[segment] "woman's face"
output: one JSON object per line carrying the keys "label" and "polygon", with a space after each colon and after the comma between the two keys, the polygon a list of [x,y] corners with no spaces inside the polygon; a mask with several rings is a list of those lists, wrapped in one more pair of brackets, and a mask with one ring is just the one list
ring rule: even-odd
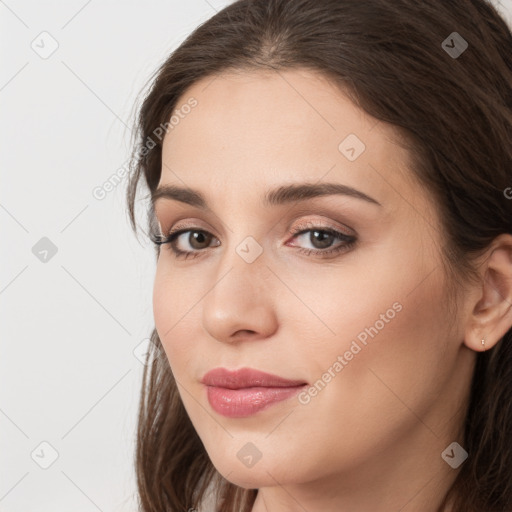
{"label": "woman's face", "polygon": [[[171,243],[160,246],[153,296],[156,327],[186,409],[215,467],[229,480],[245,488],[300,484],[343,476],[343,486],[361,484],[364,478],[380,483],[400,471],[407,475],[424,465],[442,463],[441,452],[457,437],[458,412],[471,374],[469,350],[463,347],[463,322],[449,316],[440,252],[441,236],[436,212],[426,191],[412,180],[405,149],[393,142],[393,129],[364,114],[327,80],[306,70],[289,70],[271,74],[242,72],[205,79],[187,90],[176,106],[180,111],[164,139],[160,187],[191,188],[205,200],[202,207],[194,194],[181,194],[181,199],[161,196],[154,205],[163,236],[176,229],[188,229],[172,242],[177,250],[191,252],[186,259],[173,253]],[[255,373],[228,374],[239,369],[253,369],[280,377],[285,382],[259,378]],[[228,370],[217,379],[202,383],[206,373],[219,368]]]}

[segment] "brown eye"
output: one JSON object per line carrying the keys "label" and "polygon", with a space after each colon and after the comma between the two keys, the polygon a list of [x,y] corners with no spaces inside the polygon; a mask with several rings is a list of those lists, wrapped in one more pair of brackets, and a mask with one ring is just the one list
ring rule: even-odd
{"label": "brown eye", "polygon": [[315,230],[310,230],[310,240],[314,248],[320,249],[324,249],[330,247],[332,243],[336,238],[333,234],[327,231]]}
{"label": "brown eye", "polygon": [[321,257],[328,257],[347,251],[353,247],[356,242],[356,237],[352,235],[348,235],[333,228],[323,228],[320,226],[315,226],[308,223],[298,227],[293,230],[293,238],[297,241],[299,246],[305,244],[311,247],[298,247],[298,252],[308,255],[315,255]]}
{"label": "brown eye", "polygon": [[[203,230],[195,229],[184,229],[173,232],[169,235],[165,242],[168,243],[170,247],[177,257],[194,257],[199,255],[212,245],[212,240],[216,240],[213,235]],[[215,245],[221,245],[218,240]]]}
{"label": "brown eye", "polygon": [[212,235],[206,232],[200,231],[193,231],[189,231],[188,242],[192,248],[200,250],[200,249],[204,249],[208,247],[212,239]]}

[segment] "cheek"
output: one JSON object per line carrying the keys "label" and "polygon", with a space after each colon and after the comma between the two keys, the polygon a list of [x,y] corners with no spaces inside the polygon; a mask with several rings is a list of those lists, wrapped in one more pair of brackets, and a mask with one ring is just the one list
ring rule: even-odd
{"label": "cheek", "polygon": [[204,292],[200,290],[196,283],[194,290],[194,282],[200,281],[188,278],[179,278],[178,272],[171,272],[169,265],[164,258],[158,262],[153,288],[153,313],[156,329],[173,371],[177,370],[192,357],[193,344],[190,343],[191,325],[199,325],[200,304],[198,304]]}
{"label": "cheek", "polygon": [[318,369],[324,371],[341,355],[345,362],[334,385],[325,389],[325,405],[339,403],[350,405],[351,414],[345,416],[346,428],[355,430],[365,439],[376,435],[375,428],[385,436],[395,434],[407,425],[411,427],[417,420],[415,415],[422,417],[428,412],[441,392],[450,372],[449,361],[444,355],[448,342],[448,324],[443,309],[443,290],[438,270],[421,286],[414,289],[415,279],[406,279],[401,283],[397,281],[379,284],[386,285],[379,294],[368,294],[363,310],[357,303],[346,303],[345,317],[337,324],[339,332],[345,326],[346,335],[338,346],[330,346],[330,353],[321,359]]}
{"label": "cheek", "polygon": [[194,312],[199,305],[198,303],[205,292],[201,284],[202,280],[197,278],[199,276],[189,269],[182,270],[178,268],[173,264],[171,255],[165,253],[168,249],[163,249],[158,261],[153,286],[153,309],[154,317],[157,328],[166,328],[166,330],[178,323],[187,322],[189,314]]}
{"label": "cheek", "polygon": [[[303,361],[309,368],[313,390],[312,395],[303,397],[304,403],[296,410],[294,419],[308,425],[308,430],[314,432],[322,456],[318,458],[319,468],[339,466],[340,461],[355,461],[375,456],[383,447],[392,444],[415,428],[423,428],[418,417],[437,432],[445,420],[430,416],[450,374],[449,362],[442,357],[447,343],[446,324],[442,322],[442,288],[438,281],[439,276],[431,275],[432,281],[411,293],[415,280],[405,280],[401,284],[394,280],[394,286],[389,282],[382,293],[375,294],[354,290],[354,297],[364,299],[363,306],[356,301],[338,300],[343,307],[343,312],[322,317],[336,331],[336,336],[324,336],[312,346],[303,342]],[[330,443],[320,440],[351,439],[350,443],[340,445],[339,451],[334,454]],[[401,305],[387,315],[388,323],[380,319],[396,301]]]}

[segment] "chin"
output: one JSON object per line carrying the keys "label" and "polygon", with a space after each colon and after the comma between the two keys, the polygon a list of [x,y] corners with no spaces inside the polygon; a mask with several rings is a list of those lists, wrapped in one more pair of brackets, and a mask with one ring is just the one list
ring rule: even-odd
{"label": "chin", "polygon": [[247,489],[255,489],[263,487],[270,487],[275,486],[277,481],[281,484],[290,483],[291,476],[290,469],[283,468],[278,464],[271,460],[264,461],[263,458],[256,463],[251,467],[245,467],[234,454],[235,463],[224,458],[220,461],[212,459],[213,464],[219,473],[228,481],[237,486]]}
{"label": "chin", "polygon": [[[230,470],[232,472],[221,473],[224,478],[236,486],[247,489],[257,489],[263,487],[275,486],[276,480],[270,477],[268,473],[262,472],[255,473],[250,469],[243,469],[238,468]],[[269,474],[273,474],[271,470]]]}

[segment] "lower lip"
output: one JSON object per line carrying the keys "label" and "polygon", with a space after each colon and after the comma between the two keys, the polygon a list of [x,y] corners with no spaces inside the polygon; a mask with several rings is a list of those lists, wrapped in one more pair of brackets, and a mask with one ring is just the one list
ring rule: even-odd
{"label": "lower lip", "polygon": [[212,408],[218,413],[224,416],[234,418],[248,417],[260,411],[265,409],[271,405],[287,399],[295,395],[307,385],[300,386],[286,387],[259,387],[236,389],[230,389],[211,386],[207,386],[207,394],[208,400]]}

